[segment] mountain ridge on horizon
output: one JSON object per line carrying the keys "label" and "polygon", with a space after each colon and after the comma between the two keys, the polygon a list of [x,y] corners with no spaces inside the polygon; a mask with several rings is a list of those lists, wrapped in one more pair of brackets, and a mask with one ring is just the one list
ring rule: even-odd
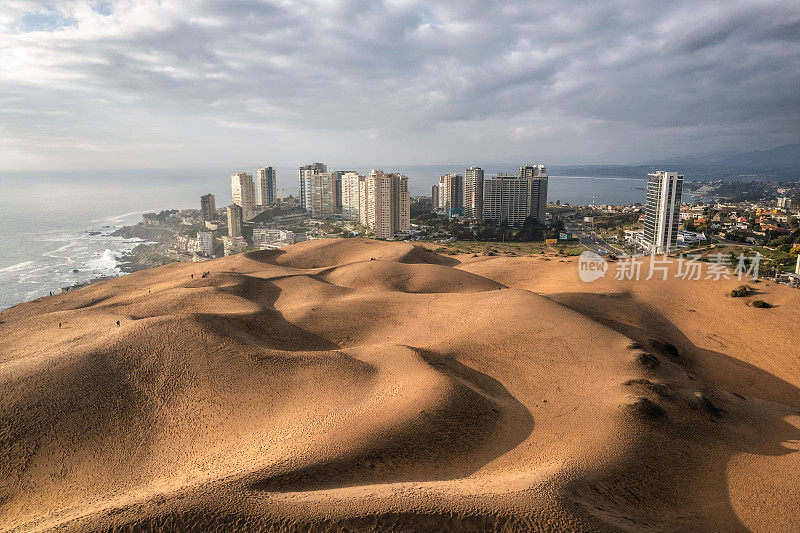
{"label": "mountain ridge on horizon", "polygon": [[783,168],[800,167],[800,143],[792,143],[782,145],[769,149],[738,152],[719,150],[682,155],[649,162],[643,162],[642,165],[664,164],[668,165],[681,164],[732,167],[759,168]]}

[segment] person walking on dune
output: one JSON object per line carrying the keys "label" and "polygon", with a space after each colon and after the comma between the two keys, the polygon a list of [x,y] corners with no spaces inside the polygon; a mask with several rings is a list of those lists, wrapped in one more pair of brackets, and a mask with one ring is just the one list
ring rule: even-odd
{"label": "person walking on dune", "polygon": [[120,327],[120,322],[118,319],[116,322],[117,327]]}

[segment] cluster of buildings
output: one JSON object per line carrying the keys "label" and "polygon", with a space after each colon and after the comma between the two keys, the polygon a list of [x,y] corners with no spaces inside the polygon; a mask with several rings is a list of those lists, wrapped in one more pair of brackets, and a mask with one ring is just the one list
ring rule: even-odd
{"label": "cluster of buildings", "polygon": [[270,249],[279,248],[307,240],[307,233],[303,232],[295,232],[285,229],[258,227],[253,229],[252,239],[253,245],[263,249]]}
{"label": "cluster of buildings", "polygon": [[408,178],[402,174],[385,172],[379,169],[374,169],[366,176],[354,171],[337,171],[329,172],[326,165],[321,162],[299,167],[300,206],[316,219],[326,219],[333,218],[354,221],[373,230],[377,239],[390,239],[410,231],[410,194],[408,188]]}
{"label": "cluster of buildings", "polygon": [[[277,193],[276,173],[274,167],[266,166],[259,169],[255,180],[252,174],[242,172],[238,172],[231,175],[231,190],[233,203],[225,208],[223,223],[227,223],[227,235],[222,237],[224,254],[230,255],[247,250],[248,244],[243,235],[244,223],[248,221],[261,212],[268,206],[276,204],[278,200]],[[213,193],[201,196],[200,211],[205,226],[211,230],[217,230],[221,225]],[[197,245],[190,239],[185,245],[179,237],[178,246],[190,252]],[[210,257],[213,252],[213,234],[209,233],[211,242],[209,246],[203,246],[202,252]],[[198,232],[198,239],[207,239],[204,232]]]}
{"label": "cluster of buildings", "polygon": [[212,257],[214,250],[214,241],[212,232],[200,231],[194,238],[183,235],[178,235],[173,246],[176,251],[189,253],[195,256],[199,256]]}
{"label": "cluster of buildings", "polygon": [[[280,215],[273,218],[271,225],[294,224],[305,221],[310,217],[319,220],[333,219],[353,221],[373,230],[377,239],[391,239],[410,230],[410,197],[407,177],[397,173],[389,173],[376,169],[366,176],[354,171],[329,171],[324,163],[317,162],[299,167],[299,206],[305,213]],[[273,167],[264,167],[258,170],[256,178],[247,172],[238,172],[231,175],[232,204],[225,208],[224,219],[220,225],[213,193],[201,197],[201,213],[207,229],[216,230],[224,223],[227,227],[227,235],[222,237],[225,255],[242,252],[251,244],[260,248],[277,248],[308,239],[307,233],[247,223],[269,206],[278,203],[275,171]],[[179,246],[185,250],[196,247],[194,243],[181,242]]]}
{"label": "cluster of buildings", "polygon": [[276,174],[273,167],[261,167],[257,173],[258,190],[252,174],[242,172],[231,174],[231,188],[233,204],[241,208],[241,215],[243,220],[250,220],[257,214],[256,206],[262,207],[274,204],[276,200]]}
{"label": "cluster of buildings", "polygon": [[[773,203],[768,201],[752,204],[748,202],[682,205],[683,175],[676,172],[660,171],[648,175],[643,220],[645,229],[624,231],[625,238],[631,245],[646,253],[665,254],[680,248],[708,242],[705,232],[710,231],[717,235],[723,243],[741,243],[765,246],[782,236],[787,236],[786,247],[792,251],[800,249],[800,244],[790,236],[796,235],[797,224],[791,220],[800,217],[800,203],[796,198],[780,197]],[[800,274],[800,260],[799,258],[796,274]]]}
{"label": "cluster of buildings", "polygon": [[433,209],[448,216],[462,216],[472,220],[492,223],[496,225],[517,227],[521,226],[529,216],[544,223],[547,200],[548,174],[544,164],[521,166],[517,175],[501,174],[485,177],[484,170],[476,166],[469,167],[463,175],[454,173],[441,176],[437,184],[432,186],[432,195]]}
{"label": "cluster of buildings", "polygon": [[681,218],[685,225],[704,226],[717,231],[721,237],[736,241],[755,244],[769,236],[773,237],[791,234],[789,222],[792,217],[800,217],[800,212],[797,208],[758,206],[759,205],[745,206],[734,204],[726,204],[720,202],[713,206],[707,206],[699,205],[686,207],[681,213]]}

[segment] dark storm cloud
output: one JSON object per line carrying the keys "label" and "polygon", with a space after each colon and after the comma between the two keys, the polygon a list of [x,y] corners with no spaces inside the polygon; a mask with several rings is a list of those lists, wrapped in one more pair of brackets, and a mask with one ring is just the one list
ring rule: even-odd
{"label": "dark storm cloud", "polygon": [[[196,1],[106,2],[101,10],[92,2],[70,1],[48,6],[37,2],[13,0],[0,8],[0,154],[6,166],[102,165],[100,154],[130,167],[146,152],[153,165],[226,164],[237,158],[257,159],[264,150],[288,164],[320,154],[363,163],[369,154],[409,163],[475,157],[498,159],[534,149],[556,159],[576,154],[610,151],[672,151],[756,147],[796,140],[800,134],[800,9],[794,0],[758,2],[504,2],[482,1],[422,3],[410,0],[334,2]],[[41,19],[40,32],[30,24]]]}

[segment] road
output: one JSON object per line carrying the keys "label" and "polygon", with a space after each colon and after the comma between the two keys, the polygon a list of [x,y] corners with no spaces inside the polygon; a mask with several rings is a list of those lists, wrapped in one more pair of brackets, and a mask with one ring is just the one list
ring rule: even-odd
{"label": "road", "polygon": [[580,243],[588,249],[600,255],[613,254],[620,254],[625,252],[617,248],[610,244],[590,229],[581,224],[576,224],[566,223],[564,229],[578,239]]}

